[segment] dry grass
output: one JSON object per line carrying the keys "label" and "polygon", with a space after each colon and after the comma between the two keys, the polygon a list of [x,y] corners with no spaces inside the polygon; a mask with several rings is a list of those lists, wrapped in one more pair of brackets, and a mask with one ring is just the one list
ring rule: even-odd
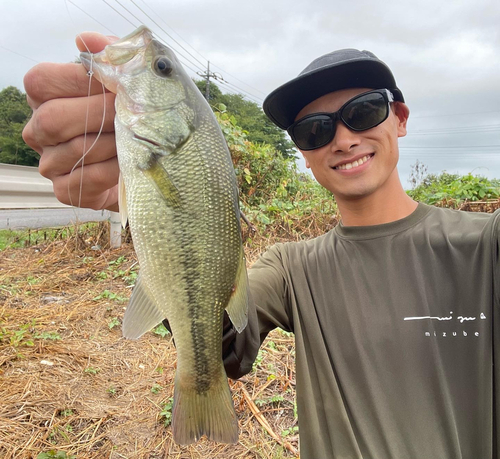
{"label": "dry grass", "polygon": [[[97,458],[278,458],[297,457],[298,441],[294,411],[295,387],[293,337],[276,330],[263,345],[256,370],[239,381],[230,382],[241,431],[239,444],[235,445],[219,445],[204,439],[193,446],[179,447],[173,442],[170,427],[165,426],[162,410],[173,394],[173,376],[176,363],[175,349],[170,338],[150,332],[138,341],[122,339],[119,325],[137,268],[135,255],[130,243],[117,250],[97,249],[98,235],[84,234],[46,244],[19,249],[8,249],[0,252],[0,458],[35,458],[42,452],[60,452],[58,457]],[[254,236],[249,250],[252,260],[273,241]]]}
{"label": "dry grass", "polygon": [[[295,391],[294,351],[293,338],[280,331],[273,332],[262,346],[253,372],[240,380],[230,382],[241,431],[238,445],[219,445],[204,439],[190,447],[180,447],[175,444],[162,412],[173,395],[173,376],[176,363],[175,349],[170,338],[150,332],[138,341],[127,341],[121,337],[119,324],[138,268],[130,242],[115,250],[106,249],[106,227],[98,226],[83,233],[75,231],[66,239],[25,248],[0,251],[0,459],[35,458],[42,452],[60,452],[58,457],[129,459],[178,458],[249,458],[274,459],[298,457],[298,433],[294,409]],[[312,237],[323,232],[317,223],[305,217],[300,234],[281,223],[271,232],[257,235],[245,227],[246,251],[250,264],[269,246],[278,241]],[[463,210],[491,212],[500,207],[500,201],[463,205]],[[336,224],[336,218],[329,218],[321,227],[329,229]]]}

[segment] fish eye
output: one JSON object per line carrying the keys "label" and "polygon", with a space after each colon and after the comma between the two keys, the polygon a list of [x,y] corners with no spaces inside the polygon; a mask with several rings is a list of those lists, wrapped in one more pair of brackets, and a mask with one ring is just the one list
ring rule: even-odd
{"label": "fish eye", "polygon": [[162,77],[166,77],[170,75],[172,73],[173,69],[173,64],[171,60],[164,56],[160,56],[155,60],[153,65],[153,69],[158,76]]}

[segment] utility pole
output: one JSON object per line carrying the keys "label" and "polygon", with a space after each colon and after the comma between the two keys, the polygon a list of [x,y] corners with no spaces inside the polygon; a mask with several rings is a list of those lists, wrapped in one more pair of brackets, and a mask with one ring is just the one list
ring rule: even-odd
{"label": "utility pole", "polygon": [[210,95],[210,78],[212,78],[216,80],[223,80],[222,76],[219,75],[210,71],[210,63],[211,62],[207,61],[207,69],[206,73],[197,72],[198,75],[202,77],[206,80],[205,97],[208,102]]}
{"label": "utility pole", "polygon": [[206,80],[206,84],[205,97],[207,101],[209,100],[210,92],[209,85],[210,87],[210,63],[211,62],[207,61],[207,69]]}

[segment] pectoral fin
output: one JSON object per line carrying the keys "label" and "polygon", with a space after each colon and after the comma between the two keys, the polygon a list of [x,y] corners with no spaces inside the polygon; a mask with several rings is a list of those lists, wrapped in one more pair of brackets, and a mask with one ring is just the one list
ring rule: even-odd
{"label": "pectoral fin", "polygon": [[141,281],[140,275],[137,279],[132,295],[126,310],[123,321],[122,329],[123,337],[131,339],[136,339],[160,323],[165,318],[163,313],[159,310],[154,301],[151,294],[145,285]]}
{"label": "pectoral fin", "polygon": [[240,261],[237,272],[235,284],[233,288],[233,292],[228,304],[226,310],[232,323],[238,332],[241,333],[246,326],[248,321],[248,307],[250,299],[248,284],[248,279],[245,262],[243,251],[241,251]]}
{"label": "pectoral fin", "polygon": [[127,223],[128,218],[128,214],[126,200],[126,194],[125,185],[121,171],[119,175],[118,188],[118,200],[120,217],[121,223],[123,228],[125,228]]}
{"label": "pectoral fin", "polygon": [[154,160],[149,167],[141,170],[152,183],[165,201],[168,206],[176,208],[181,206],[181,202],[179,190],[176,187],[170,178],[168,173],[164,167],[159,162]]}

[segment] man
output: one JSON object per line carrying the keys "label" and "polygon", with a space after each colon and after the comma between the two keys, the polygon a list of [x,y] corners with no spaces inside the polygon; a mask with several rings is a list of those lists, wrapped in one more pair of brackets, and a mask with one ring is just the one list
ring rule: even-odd
{"label": "man", "polygon": [[[225,328],[224,355],[228,375],[236,378],[249,371],[260,344],[270,330],[278,326],[296,334],[297,397],[302,458],[397,459],[500,459],[497,443],[499,425],[500,343],[498,334],[500,297],[500,214],[475,214],[435,208],[414,202],[404,192],[397,172],[398,138],[405,135],[409,110],[389,68],[371,53],[343,49],[316,59],[297,77],[268,95],[263,108],[276,125],[287,129],[318,181],[334,194],[343,220],[338,227],[321,237],[306,242],[274,245],[250,270],[250,287],[257,307],[249,312],[249,324],[240,336],[229,325]],[[77,121],[86,105],[86,76],[82,68],[45,65],[30,72],[24,80],[34,115],[25,132],[25,140],[41,154],[40,171],[52,180],[59,199],[68,203],[68,188],[77,202],[80,174],[67,175],[81,153],[83,121]],[[84,206],[116,209],[117,168],[112,139],[112,110],[107,111],[104,140],[86,158]],[[96,85],[92,87],[90,133],[98,131],[102,101]],[[91,34],[84,38],[94,52],[102,48],[107,39]],[[107,94],[108,110],[114,96]]]}

